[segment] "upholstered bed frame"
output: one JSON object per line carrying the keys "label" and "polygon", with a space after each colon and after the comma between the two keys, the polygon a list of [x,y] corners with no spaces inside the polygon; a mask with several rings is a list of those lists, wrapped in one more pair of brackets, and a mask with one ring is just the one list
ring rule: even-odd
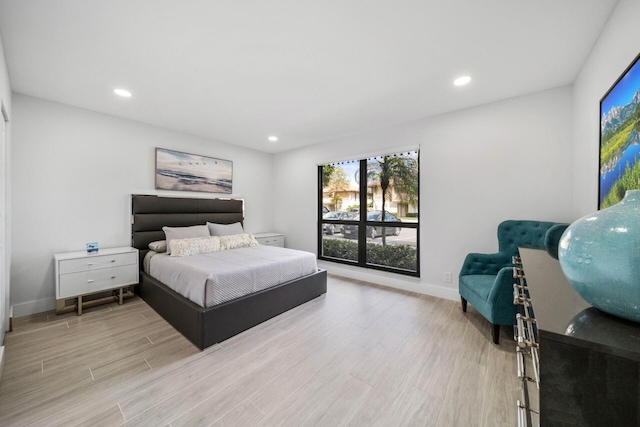
{"label": "upholstered bed frame", "polygon": [[[303,303],[326,293],[326,270],[320,270],[310,275],[209,308],[204,308],[192,302],[145,273],[141,267],[138,292],[146,302],[175,328],[201,349],[222,341]],[[146,195],[132,195],[132,245],[140,251],[140,267],[148,249],[148,244],[153,241],[164,240],[163,226],[187,226],[211,222],[228,224],[243,221],[243,200],[177,198]]]}

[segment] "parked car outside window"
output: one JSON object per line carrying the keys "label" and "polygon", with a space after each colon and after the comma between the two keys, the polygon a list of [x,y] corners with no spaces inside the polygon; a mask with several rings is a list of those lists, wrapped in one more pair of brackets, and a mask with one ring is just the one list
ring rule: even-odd
{"label": "parked car outside window", "polygon": [[[398,236],[400,233],[400,227],[393,227],[391,223],[390,226],[367,226],[366,233],[366,237],[375,238],[382,235],[383,231],[387,235],[393,235]],[[344,238],[358,239],[358,225],[344,225],[342,231]],[[367,214],[367,221],[382,221],[382,211],[372,211]],[[401,222],[401,220],[394,215],[386,211],[385,216],[385,222]],[[356,216],[355,220],[358,220],[360,216]]]}
{"label": "parked car outside window", "polygon": [[[345,212],[342,211],[338,212],[330,212],[323,215],[323,220],[331,220],[335,221],[340,220],[354,220],[356,217],[356,215],[350,212]],[[338,233],[342,233],[343,224],[339,224],[323,223],[323,233],[330,235]]]}
{"label": "parked car outside window", "polygon": [[328,207],[323,205],[322,209],[323,215],[329,213],[330,211]]}

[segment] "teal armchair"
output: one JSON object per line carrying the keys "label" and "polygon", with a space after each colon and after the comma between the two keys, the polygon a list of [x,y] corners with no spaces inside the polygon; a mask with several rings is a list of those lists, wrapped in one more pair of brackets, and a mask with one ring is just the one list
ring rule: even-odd
{"label": "teal armchair", "polygon": [[497,232],[498,238],[499,252],[492,254],[469,253],[466,257],[459,275],[459,289],[463,312],[467,311],[468,302],[490,322],[492,338],[495,344],[499,343],[500,325],[514,325],[517,310],[513,302],[513,287],[514,283],[512,257],[518,254],[518,245],[526,245],[546,247],[550,254],[554,243],[557,253],[557,242],[568,224],[525,220],[508,220],[499,224]]}

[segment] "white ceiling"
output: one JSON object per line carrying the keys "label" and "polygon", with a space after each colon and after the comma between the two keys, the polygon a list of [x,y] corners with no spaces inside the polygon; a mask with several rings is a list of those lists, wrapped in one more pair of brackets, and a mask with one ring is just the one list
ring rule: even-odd
{"label": "white ceiling", "polygon": [[[267,152],[277,152],[447,112],[572,83],[615,6],[617,0],[274,0],[270,1],[224,0],[0,0],[0,30],[13,91]],[[452,86],[453,79],[465,73],[473,77],[472,84],[461,88]],[[130,100],[117,97],[111,91],[118,86],[134,92]],[[273,143],[266,138],[276,134],[280,141]]]}

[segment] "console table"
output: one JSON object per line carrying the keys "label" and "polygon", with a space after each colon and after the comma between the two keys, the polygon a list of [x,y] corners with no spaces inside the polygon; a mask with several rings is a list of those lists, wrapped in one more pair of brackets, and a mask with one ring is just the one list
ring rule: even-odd
{"label": "console table", "polygon": [[611,316],[592,307],[578,295],[566,279],[559,266],[559,262],[548,254],[546,248],[520,247],[520,255],[531,303],[535,316],[539,349],[539,414],[540,425],[585,426],[640,426],[640,324]]}

